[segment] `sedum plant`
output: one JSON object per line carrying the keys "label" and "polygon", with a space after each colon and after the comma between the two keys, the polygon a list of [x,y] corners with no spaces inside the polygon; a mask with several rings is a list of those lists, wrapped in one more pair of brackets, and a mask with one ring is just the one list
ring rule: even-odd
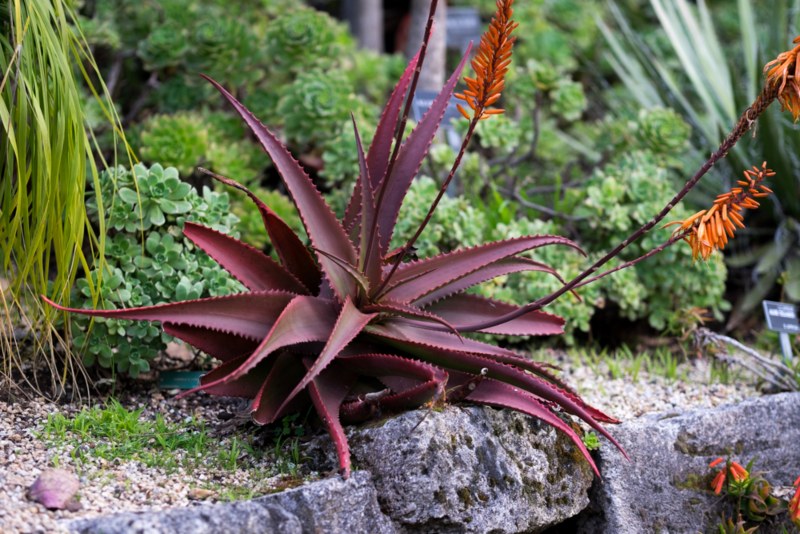
{"label": "sedum plant", "polygon": [[[722,233],[733,209],[726,204],[685,220],[668,240],[639,257],[601,272],[602,268],[629,245],[658,224],[718,160],[746,133],[753,121],[780,93],[772,80],[724,143],[658,214],[556,291],[520,306],[465,293],[469,288],[497,277],[528,271],[558,277],[554,268],[519,255],[554,244],[580,250],[573,241],[553,235],[528,235],[460,249],[421,260],[404,261],[425,229],[454,176],[479,121],[504,112],[492,106],[500,100],[514,42],[511,0],[498,0],[495,16],[472,63],[476,76],[469,77],[458,108],[470,124],[449,173],[415,233],[400,248],[390,248],[402,202],[427,153],[469,54],[469,48],[427,113],[404,140],[407,117],[426,52],[437,1],[433,0],[421,49],[410,62],[384,108],[369,150],[365,151],[354,122],[360,174],[343,216],[337,218],[304,170],[273,133],[217,82],[208,79],[243,119],[272,160],[300,216],[311,244],[308,248],[286,222],[244,186],[218,175],[217,179],[246,193],[256,204],[279,260],[208,226],[186,221],[183,234],[249,289],[237,294],[119,310],[85,310],[65,308],[47,300],[59,309],[105,318],[162,322],[162,329],[223,361],[203,377],[197,391],[249,398],[251,416],[260,425],[312,405],[334,440],[342,474],[348,477],[351,466],[343,422],[364,420],[379,413],[434,403],[462,401],[509,408],[534,416],[566,434],[597,473],[597,469],[579,435],[565,420],[574,415],[619,447],[602,424],[618,421],[584,402],[546,366],[510,350],[466,336],[470,333],[537,336],[562,333],[564,320],[541,310],[561,296],[655,255],[680,240],[689,240],[693,250],[706,245],[710,227],[718,236],[707,245],[715,249],[725,246]],[[752,207],[753,198],[735,196],[739,206]]]}
{"label": "sedum plant", "polygon": [[[106,248],[106,263],[95,267],[85,276],[76,281],[73,300],[86,307],[94,305],[91,287],[100,287],[99,301],[106,307],[117,308],[151,305],[170,301],[222,295],[240,290],[241,286],[210,258],[181,236],[181,228],[187,220],[202,223],[224,233],[235,233],[237,218],[229,213],[228,195],[205,188],[201,196],[188,184],[181,181],[175,168],[163,168],[157,164],[148,168],[139,163],[130,170],[119,167],[101,173],[99,183],[103,205],[108,207],[106,222],[109,232]],[[78,317],[75,322],[77,329],[73,344],[82,350],[85,365],[95,364],[134,376],[149,370],[149,363],[171,338],[153,325],[114,319],[96,319],[92,325],[87,317]],[[87,199],[87,210],[93,223],[98,223],[96,192]]]}

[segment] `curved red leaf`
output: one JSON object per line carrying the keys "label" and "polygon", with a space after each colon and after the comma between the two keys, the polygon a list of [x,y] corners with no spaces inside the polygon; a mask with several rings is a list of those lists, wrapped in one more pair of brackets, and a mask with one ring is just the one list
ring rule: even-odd
{"label": "curved red leaf", "polygon": [[308,294],[308,289],[288,271],[262,252],[234,238],[205,226],[186,221],[183,231],[184,235],[204,251],[221,266],[249,289],[254,291],[263,290],[282,290],[300,294]]}
{"label": "curved red leaf", "polygon": [[379,235],[376,218],[376,212],[373,187],[370,180],[370,172],[363,149],[360,136],[354,118],[353,120],[360,168],[359,181],[359,188],[362,194],[361,207],[361,214],[359,248],[359,267],[366,276],[368,283],[368,293],[380,284],[382,270],[379,247]]}
{"label": "curved red leaf", "polygon": [[328,300],[307,296],[295,296],[285,307],[257,348],[242,363],[238,368],[216,381],[200,387],[194,390],[204,389],[219,384],[226,384],[243,376],[275,351],[288,346],[309,342],[319,342],[327,340],[335,323],[337,315],[334,303]]}
{"label": "curved red leaf", "polygon": [[369,325],[364,331],[370,335],[378,338],[396,347],[398,343],[406,350],[410,350],[414,354],[413,347],[420,347],[458,352],[478,354],[491,357],[511,357],[520,358],[513,351],[468,338],[462,338],[450,333],[421,327],[416,323],[402,319],[388,320],[382,324]]}
{"label": "curved red leaf", "polygon": [[86,315],[110,318],[167,322],[177,326],[184,325],[229,333],[255,340],[262,340],[288,304],[297,296],[291,293],[279,291],[260,291],[150,306],[144,307],[110,310],[98,310],[67,308],[59,305],[43,296],[45,301],[59,310]]}
{"label": "curved red leaf", "polygon": [[304,377],[284,400],[277,410],[280,411],[302,390],[328,366],[339,354],[364,328],[377,314],[364,314],[354,305],[351,299],[347,296],[339,315],[327,339],[325,346]]}
{"label": "curved red leaf", "polygon": [[478,273],[483,269],[489,268],[495,263],[529,250],[548,245],[558,244],[568,246],[582,252],[578,245],[568,239],[559,236],[539,235],[522,237],[489,243],[455,251],[430,258],[402,265],[396,272],[393,278],[394,283],[383,293],[383,298],[408,302],[419,299],[464,277]]}
{"label": "curved red leaf", "polygon": [[502,276],[523,271],[536,271],[548,273],[554,276],[563,283],[564,281],[556,271],[545,264],[523,257],[513,257],[495,262],[484,268],[444,285],[421,298],[414,300],[415,304],[423,307],[439,300],[460,292],[486,281]]}
{"label": "curved red leaf", "polygon": [[[394,89],[383,110],[367,155],[367,165],[371,170],[370,179],[373,191],[377,189],[387,170],[396,128],[407,90],[414,72],[419,56],[419,51],[410,61]],[[348,232],[354,225],[361,210],[362,200],[362,187],[358,181],[345,212],[343,225]]]}
{"label": "curved red leaf", "polygon": [[[469,294],[458,294],[437,302],[425,309],[440,316],[458,329],[485,320],[500,317],[517,309],[516,305]],[[511,321],[480,331],[486,333],[502,335],[523,336],[562,335],[565,322],[562,318],[552,314],[537,310],[525,314]]]}
{"label": "curved red leaf", "polygon": [[[223,363],[201,377],[200,382],[200,388],[207,393],[220,396],[228,396],[246,398],[252,398],[256,395],[273,365],[271,360],[262,361],[252,372],[230,383],[213,386],[208,386],[237,368],[245,360],[246,355]],[[190,390],[180,394],[175,398],[183,398],[194,390]]]}
{"label": "curved red leaf", "polygon": [[273,422],[283,415],[281,408],[284,400],[296,383],[300,381],[305,373],[305,368],[297,355],[285,351],[280,353],[273,359],[274,363],[267,377],[263,381],[254,398],[251,408],[251,418],[258,424],[268,424]]}
{"label": "curved red leaf", "polygon": [[[340,472],[345,479],[349,478],[351,465],[349,448],[345,432],[340,420],[339,415],[343,400],[347,395],[354,380],[353,376],[349,376],[346,372],[335,367],[328,369],[323,373],[312,380],[308,387],[309,394],[319,416],[332,438],[339,458]],[[307,367],[311,366],[311,361],[304,361]]]}
{"label": "curved red leaf", "polygon": [[458,330],[446,320],[439,316],[429,312],[407,304],[395,302],[382,302],[377,304],[365,306],[365,311],[391,314],[406,318],[418,319],[420,324],[434,322],[439,324],[460,338]]}
{"label": "curved red leaf", "polygon": [[521,412],[541,420],[567,435],[578,448],[591,467],[595,474],[600,478],[600,473],[588,450],[576,432],[549,409],[531,395],[524,391],[505,383],[490,379],[486,379],[477,384],[474,390],[467,396],[466,400],[476,403],[508,408]]}
{"label": "curved red leaf", "polygon": [[258,345],[258,340],[242,337],[238,335],[206,328],[187,325],[178,325],[165,322],[161,324],[164,332],[175,337],[220,360],[227,361],[251,353]]}
{"label": "curved red leaf", "polygon": [[[277,137],[231,94],[219,84],[210,78],[205,77],[229,102],[245,121],[273,162],[282,178],[303,222],[307,233],[314,247],[346,261],[352,265],[356,265],[356,252],[346,232],[312,181],[300,165]],[[346,295],[355,295],[355,284],[352,278],[334,262],[324,255],[318,255],[319,264],[331,280],[333,288],[341,299]]]}
{"label": "curved red leaf", "polygon": [[378,215],[378,226],[380,233],[381,253],[382,257],[388,249],[402,202],[427,153],[442,120],[452,94],[471,51],[470,45],[459,64],[434,101],[429,109],[401,146],[390,175],[385,176],[381,182],[378,197],[381,201],[376,207]]}
{"label": "curved red leaf", "polygon": [[383,354],[364,354],[339,358],[339,363],[355,374],[377,377],[382,381],[389,384],[394,393],[379,397],[374,402],[364,395],[355,401],[342,405],[342,418],[351,421],[364,420],[372,415],[376,404],[391,411],[417,407],[432,399],[444,397],[444,387],[448,379],[447,372],[429,364],[395,355]]}
{"label": "curved red leaf", "polygon": [[244,186],[235,181],[204,169],[200,170],[219,181],[242,191],[255,203],[261,215],[272,245],[275,249],[284,267],[294,275],[311,291],[316,291],[320,284],[321,274],[318,267],[306,246],[282,218],[272,210],[252,192]]}

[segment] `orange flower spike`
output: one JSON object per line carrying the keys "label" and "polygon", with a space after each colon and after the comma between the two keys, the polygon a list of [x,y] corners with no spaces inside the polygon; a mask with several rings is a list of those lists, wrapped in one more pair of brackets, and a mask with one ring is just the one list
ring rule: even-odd
{"label": "orange flower spike", "polygon": [[800,53],[800,37],[796,37],[793,42],[796,46],[791,50],[779,54],[777,58],[767,63],[764,68],[768,83],[777,88],[777,97],[782,106],[782,110],[788,110],[796,123],[800,117],[800,81],[798,77],[800,71],[797,62],[798,53]]}
{"label": "orange flower spike", "polygon": [[665,227],[675,224],[679,225],[674,234],[683,234],[683,239],[691,246],[693,261],[700,257],[706,261],[715,250],[722,250],[734,235],[737,228],[745,228],[744,219],[740,212],[744,209],[757,209],[760,205],[756,199],[766,196],[773,191],[762,184],[764,179],[776,174],[765,166],[767,162],[763,162],[761,168],[755,167],[744,171],[745,180],[738,180],[739,187],[733,187],[729,192],[718,195],[710,209],[697,212],[685,220],[668,223]]}
{"label": "orange flower spike", "polygon": [[517,37],[510,36],[519,24],[510,20],[513,14],[512,5],[514,0],[496,0],[497,9],[487,31],[482,35],[477,53],[471,64],[475,74],[474,78],[464,77],[469,90],[455,96],[466,103],[473,112],[471,116],[463,105],[458,108],[462,115],[471,120],[485,120],[494,115],[504,113],[503,109],[489,108],[500,99],[502,90],[504,86],[504,78],[511,62],[511,54],[513,45]]}
{"label": "orange flower spike", "polygon": [[710,463],[708,467],[710,468],[714,468],[715,467],[724,461],[725,460],[721,457],[718,457],[718,458],[714,460]]}

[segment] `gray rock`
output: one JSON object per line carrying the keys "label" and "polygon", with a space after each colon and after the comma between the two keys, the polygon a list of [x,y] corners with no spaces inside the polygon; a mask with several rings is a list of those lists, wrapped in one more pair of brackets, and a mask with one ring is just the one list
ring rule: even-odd
{"label": "gray rock", "polygon": [[207,534],[262,533],[297,534],[308,532],[368,532],[378,534],[390,534],[396,531],[390,520],[382,514],[378,506],[374,487],[367,472],[357,472],[347,482],[338,477],[312,483],[280,493],[242,502],[199,506],[162,512],[126,513],[75,522],[69,525],[69,529],[80,533],[129,534],[159,534],[176,533]]}
{"label": "gray rock", "polygon": [[754,470],[764,472],[767,479],[775,485],[790,486],[800,472],[800,393],[787,393],[748,400],[738,404],[678,414],[654,414],[616,427],[613,433],[632,458],[628,463],[606,442],[601,449],[599,466],[603,476],[602,483],[595,483],[591,492],[592,504],[578,519],[578,532],[624,534],[628,533],[669,532],[685,533],[710,531],[719,521],[723,510],[721,500],[708,489],[712,478],[707,464],[718,456],[729,457],[743,464],[755,458]]}
{"label": "gray rock", "polygon": [[302,524],[299,518],[277,505],[260,503],[252,500],[227,504],[203,505],[160,512],[124,513],[73,522],[68,528],[72,532],[83,534],[148,534],[189,533],[210,534],[214,533],[227,534],[242,534],[254,532],[299,534],[303,532]]}
{"label": "gray rock", "polygon": [[538,532],[576,514],[588,504],[588,492],[593,476],[590,467],[567,437],[534,419],[511,411],[479,407],[448,406],[443,412],[420,410],[406,413],[369,427],[353,430],[350,437],[354,466],[371,472],[382,509],[403,529],[414,532],[496,532]]}

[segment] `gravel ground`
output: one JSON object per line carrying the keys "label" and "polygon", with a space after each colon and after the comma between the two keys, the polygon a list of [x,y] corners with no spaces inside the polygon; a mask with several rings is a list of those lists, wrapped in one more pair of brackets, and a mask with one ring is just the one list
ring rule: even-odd
{"label": "gravel ground", "polygon": [[[70,454],[70,446],[50,451],[37,436],[49,414],[59,411],[67,415],[76,413],[80,408],[73,405],[62,406],[36,401],[0,402],[0,532],[8,534],[18,532],[65,532],[65,521],[124,511],[160,510],[175,507],[190,506],[199,502],[220,500],[220,488],[254,486],[262,494],[287,483],[284,476],[265,477],[265,473],[275,473],[270,456],[233,471],[205,466],[190,473],[183,469],[169,475],[159,468],[149,468],[136,461],[108,461],[93,457],[87,462],[78,465]],[[760,394],[753,386],[739,382],[735,385],[709,384],[708,363],[701,360],[684,364],[678,369],[682,380],[673,381],[641,371],[635,381],[631,376],[614,378],[605,362],[591,365],[556,354],[554,358],[561,365],[568,380],[583,396],[586,401],[623,420],[628,420],[649,412],[672,411],[731,403]],[[196,395],[180,400],[168,399],[155,390],[120,401],[128,408],[144,408],[143,417],[152,417],[158,412],[174,423],[193,415],[205,420],[208,428],[215,429],[225,424],[220,415],[235,412],[239,401]],[[50,511],[26,498],[26,491],[42,471],[55,464],[78,473],[81,485],[79,492],[80,509],[76,511]],[[315,473],[302,473],[307,476],[320,476]],[[214,486],[215,492],[203,489]]]}

